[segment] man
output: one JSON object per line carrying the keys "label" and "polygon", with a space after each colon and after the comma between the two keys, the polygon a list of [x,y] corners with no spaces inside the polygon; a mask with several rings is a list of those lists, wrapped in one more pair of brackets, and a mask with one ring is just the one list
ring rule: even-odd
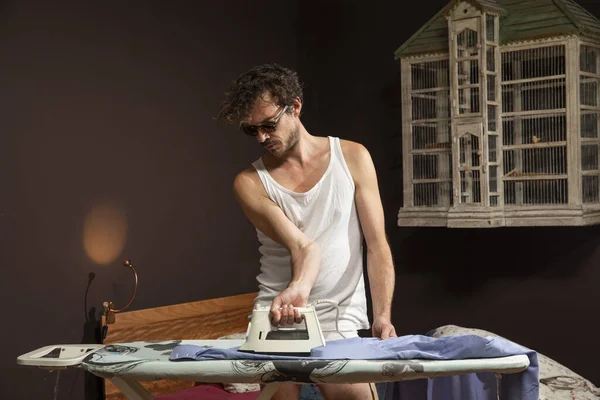
{"label": "man", "polygon": [[[383,339],[397,335],[391,321],[391,307],[395,278],[392,256],[384,230],[384,218],[375,169],[369,153],[361,144],[336,138],[312,136],[300,121],[303,102],[302,89],[295,72],[275,64],[256,66],[240,76],[232,86],[221,108],[219,118],[229,123],[239,123],[243,132],[254,137],[266,150],[265,154],[236,176],[233,186],[234,193],[244,213],[256,228],[260,243],[261,271],[257,278],[259,289],[255,304],[270,305],[273,324],[284,326],[302,322],[296,307],[303,307],[320,300],[332,300],[338,305],[316,304],[318,316],[326,341],[358,336],[358,330],[369,328],[363,271],[363,235],[367,246],[367,264],[373,304],[372,334]],[[325,399],[371,399],[374,395],[370,384],[319,385]],[[281,385],[276,394],[277,399],[298,398],[300,387],[294,384]]]}

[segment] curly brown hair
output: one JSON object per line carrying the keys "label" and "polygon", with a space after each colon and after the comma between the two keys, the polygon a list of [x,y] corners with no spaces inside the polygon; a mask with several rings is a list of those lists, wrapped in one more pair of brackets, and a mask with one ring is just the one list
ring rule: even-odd
{"label": "curly brown hair", "polygon": [[302,84],[300,83],[297,72],[274,63],[256,66],[242,74],[234,81],[226,94],[226,99],[221,105],[218,118],[222,121],[229,123],[235,123],[248,116],[251,112],[257,99],[266,94],[270,94],[274,100],[280,105],[292,105],[296,97],[303,98]]}

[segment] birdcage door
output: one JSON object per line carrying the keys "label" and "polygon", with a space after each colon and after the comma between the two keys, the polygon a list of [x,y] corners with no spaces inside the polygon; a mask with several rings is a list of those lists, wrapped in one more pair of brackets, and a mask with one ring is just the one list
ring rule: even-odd
{"label": "birdcage door", "polygon": [[480,205],[482,201],[482,175],[483,167],[482,124],[457,125],[455,131],[454,149],[456,177],[454,186],[455,198],[455,204],[473,204]]}

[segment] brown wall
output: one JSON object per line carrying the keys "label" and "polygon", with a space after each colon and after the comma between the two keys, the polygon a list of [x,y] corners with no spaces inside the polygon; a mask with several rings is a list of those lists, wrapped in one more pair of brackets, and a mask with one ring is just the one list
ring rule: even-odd
{"label": "brown wall", "polygon": [[[16,356],[44,345],[93,339],[93,332],[85,330],[86,310],[95,307],[96,320],[104,300],[112,300],[118,308],[127,302],[133,285],[130,272],[119,263],[129,257],[138,268],[140,283],[132,310],[256,291],[255,275],[258,267],[257,237],[235,202],[230,189],[234,174],[260,155],[260,147],[233,128],[214,121],[226,87],[239,73],[257,63],[278,62],[296,68],[296,2],[260,1],[189,1],[78,2],[6,1],[0,11],[0,104],[0,263],[3,273],[0,282],[3,313],[2,342],[11,344],[1,352],[0,399],[51,398],[55,376],[36,369],[16,367]],[[128,226],[123,249],[109,265],[96,265],[85,252],[84,237],[87,231],[108,232],[114,244],[91,240],[92,255],[105,254],[118,245],[120,218],[107,226],[85,224],[94,205],[113,204]],[[83,398],[83,373],[67,371],[60,375],[60,398]],[[85,307],[84,300],[89,273],[95,273]]]}
{"label": "brown wall", "polygon": [[[0,122],[0,291],[3,307],[2,342],[9,344],[0,357],[0,398],[44,398],[52,395],[55,374],[14,365],[16,356],[43,345],[94,340],[94,327],[103,300],[111,300],[121,307],[127,300],[132,286],[130,272],[120,265],[122,258],[131,258],[140,273],[140,285],[132,310],[254,291],[258,260],[255,233],[236,205],[230,190],[235,173],[260,155],[260,149],[250,140],[213,120],[224,90],[233,77],[253,64],[275,61],[298,69],[306,84],[305,123],[311,133],[361,141],[371,150],[379,175],[387,225],[398,274],[394,319],[400,334],[419,333],[449,323],[491,330],[546,354],[600,385],[600,375],[592,360],[600,358],[600,348],[592,340],[599,313],[599,227],[475,230],[396,228],[395,219],[401,200],[401,170],[391,168],[399,151],[391,137],[401,129],[394,110],[399,104],[399,67],[392,52],[446,3],[442,0],[428,1],[409,13],[402,2],[370,1],[279,2],[263,0],[250,3],[229,0],[218,2],[181,1],[109,2],[98,3],[26,1],[3,2],[0,9]],[[60,396],[77,399],[95,389],[82,372],[66,371],[61,375]],[[113,243],[91,242],[92,254],[107,254],[116,247],[115,261],[100,266],[86,254],[86,233],[98,230],[110,233]],[[107,226],[88,224],[91,209],[108,203],[120,210]],[[600,16],[597,3],[581,2],[587,9]],[[95,274],[85,303],[89,273]],[[126,225],[122,251],[117,245]]]}
{"label": "brown wall", "polygon": [[[401,133],[400,108],[400,66],[393,56],[394,51],[446,4],[446,0],[433,0],[416,3],[410,11],[405,2],[328,0],[317,7],[301,2],[300,15],[298,63],[305,79],[312,82],[307,94],[305,122],[314,134],[328,134],[362,142],[370,149],[379,175],[379,181],[386,214],[387,230],[396,264],[397,278],[394,305],[394,321],[400,334],[424,333],[441,325],[452,324],[489,330],[548,355],[600,386],[600,371],[595,360],[600,357],[600,346],[595,342],[596,327],[600,321],[600,267],[600,227],[472,229],[420,228],[400,228],[396,226],[397,212],[402,203],[402,170],[394,167],[402,152],[393,135]],[[578,2],[596,16],[600,17],[600,3],[590,0]]]}

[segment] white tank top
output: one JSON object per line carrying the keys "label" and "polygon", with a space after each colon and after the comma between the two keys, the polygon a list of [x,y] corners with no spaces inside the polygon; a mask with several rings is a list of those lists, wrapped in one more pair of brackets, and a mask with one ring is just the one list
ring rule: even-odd
{"label": "white tank top", "polygon": [[[287,217],[306,235],[320,246],[322,263],[317,280],[309,296],[309,304],[316,300],[326,299],[335,300],[339,305],[338,327],[342,331],[369,329],[363,271],[363,237],[355,204],[355,189],[354,182],[344,159],[340,144],[339,138],[329,137],[330,161],[325,173],[316,185],[306,192],[300,193],[289,190],[277,183],[267,171],[261,157],[253,163],[268,195],[284,212]],[[289,251],[257,229],[260,253],[261,271],[257,278],[260,290],[254,304],[269,306],[276,295],[287,287],[291,278],[291,264]],[[323,303],[316,306],[322,331],[336,331],[336,308],[331,304]]]}

